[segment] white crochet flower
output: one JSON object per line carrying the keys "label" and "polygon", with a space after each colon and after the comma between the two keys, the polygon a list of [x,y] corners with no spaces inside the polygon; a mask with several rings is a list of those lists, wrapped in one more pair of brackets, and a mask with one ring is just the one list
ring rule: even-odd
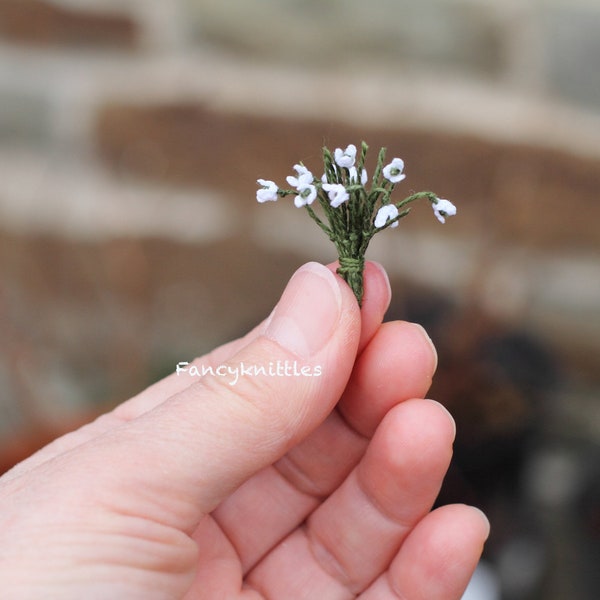
{"label": "white crochet flower", "polygon": [[445,217],[448,217],[456,215],[457,210],[455,206],[449,200],[437,198],[437,200],[431,204],[436,217],[441,223],[445,223]]}
{"label": "white crochet flower", "polygon": [[390,163],[383,168],[383,176],[388,180],[393,183],[397,183],[403,180],[407,176],[403,173],[404,165],[404,161],[399,158],[394,158],[391,163]]}
{"label": "white crochet flower", "polygon": [[276,201],[278,198],[278,187],[276,183],[270,180],[258,179],[257,182],[261,187],[256,191],[256,197],[258,202],[263,203],[269,201]]}
{"label": "white crochet flower", "polygon": [[[379,209],[375,218],[374,223],[375,227],[380,228],[386,225],[388,221],[392,220],[398,216],[399,212],[396,206],[392,204],[388,204],[383,206]],[[398,220],[390,225],[391,229],[398,226]]]}
{"label": "white crochet flower", "polygon": [[297,177],[292,176],[288,176],[286,179],[289,185],[297,189],[307,184],[312,184],[314,178],[313,175],[307,168],[300,164],[297,164],[293,167],[297,174]]}
{"label": "white crochet flower", "polygon": [[340,167],[345,168],[349,168],[353,166],[355,162],[357,149],[355,145],[349,144],[344,151],[340,148],[336,148],[334,152],[334,156],[336,164]]}
{"label": "white crochet flower", "polygon": [[324,183],[322,186],[323,190],[327,192],[330,201],[330,205],[335,208],[339,207],[342,203],[346,202],[349,198],[349,194],[345,187],[341,184],[336,184]]}
{"label": "white crochet flower", "polygon": [[306,183],[297,188],[298,194],[295,198],[294,201],[295,206],[299,208],[304,206],[309,205],[314,201],[317,196],[317,190],[315,186],[311,184]]}

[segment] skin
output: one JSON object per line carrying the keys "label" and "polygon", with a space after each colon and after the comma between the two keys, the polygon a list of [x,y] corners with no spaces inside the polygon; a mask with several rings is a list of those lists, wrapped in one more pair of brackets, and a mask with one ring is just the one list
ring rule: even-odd
{"label": "skin", "polygon": [[307,264],[294,275],[270,317],[245,336],[195,361],[199,365],[267,364],[281,359],[322,370],[321,377],[241,377],[234,387],[220,376],[193,377],[173,374],[88,425],[53,442],[0,478],[0,578],[3,598],[126,599],[284,599],[459,600],[479,558],[490,528],[486,517],[476,508],[456,504],[431,510],[451,458],[455,429],[451,416],[439,403],[424,399],[438,361],[432,343],[420,326],[404,322],[381,323],[391,297],[384,269],[368,262],[365,273],[365,294],[361,310],[347,285],[334,273],[336,265]]}

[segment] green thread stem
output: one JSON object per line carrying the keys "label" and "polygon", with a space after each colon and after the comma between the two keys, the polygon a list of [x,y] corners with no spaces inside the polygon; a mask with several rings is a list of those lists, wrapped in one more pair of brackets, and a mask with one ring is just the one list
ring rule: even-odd
{"label": "green thread stem", "polygon": [[311,217],[317,224],[330,238],[330,239],[334,239],[331,237],[332,233],[331,230],[326,226],[316,214],[312,208],[308,205],[306,205],[306,208],[308,213]]}

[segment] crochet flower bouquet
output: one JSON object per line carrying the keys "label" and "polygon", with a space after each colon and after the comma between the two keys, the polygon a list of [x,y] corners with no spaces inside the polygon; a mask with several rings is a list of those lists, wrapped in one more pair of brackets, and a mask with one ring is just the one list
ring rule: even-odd
{"label": "crochet flower bouquet", "polygon": [[[449,200],[439,198],[433,192],[427,191],[414,193],[393,204],[391,196],[396,184],[405,179],[403,159],[395,158],[385,165],[385,147],[380,150],[377,163],[370,185],[365,165],[368,146],[363,141],[358,159],[356,146],[350,144],[346,149],[336,148],[333,155],[328,148],[323,148],[324,174],[319,180],[301,163],[294,166],[296,176],[287,176],[287,182],[294,189],[281,189],[274,181],[258,179],[259,188],[256,195],[258,202],[262,203],[293,195],[295,207],[304,207],[310,216],[327,235],[336,247],[339,258],[337,273],[341,275],[352,289],[360,306],[363,296],[363,275],[365,255],[370,240],[377,233],[389,227],[398,227],[398,221],[409,213],[411,203],[423,198],[429,201],[438,220],[444,224],[446,217],[456,215],[456,208]],[[321,216],[312,208],[315,201],[321,206]]]}

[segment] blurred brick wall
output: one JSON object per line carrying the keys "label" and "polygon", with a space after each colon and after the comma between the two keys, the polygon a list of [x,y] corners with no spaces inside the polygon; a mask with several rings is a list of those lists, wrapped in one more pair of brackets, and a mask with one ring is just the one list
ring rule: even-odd
{"label": "blurred brick wall", "polygon": [[0,408],[0,433],[36,420],[53,431],[74,408],[123,399],[188,353],[197,353],[239,332],[266,314],[293,268],[306,259],[330,260],[334,254],[317,229],[292,207],[255,205],[255,179],[260,176],[282,180],[299,158],[317,169],[319,147],[367,140],[373,147],[384,144],[406,160],[409,188],[429,187],[459,204],[459,216],[442,228],[425,208],[416,210],[406,231],[387,232],[374,242],[371,257],[381,260],[397,280],[396,293],[412,283],[447,295],[461,306],[474,306],[502,322],[525,327],[552,345],[588,375],[595,372],[600,340],[599,202],[600,126],[599,46],[600,8],[590,2],[495,2],[480,0],[281,2],[222,2],[142,0],[1,0],[0,7],[0,265],[3,281],[0,316],[7,332],[0,354],[0,383],[6,392]]}

